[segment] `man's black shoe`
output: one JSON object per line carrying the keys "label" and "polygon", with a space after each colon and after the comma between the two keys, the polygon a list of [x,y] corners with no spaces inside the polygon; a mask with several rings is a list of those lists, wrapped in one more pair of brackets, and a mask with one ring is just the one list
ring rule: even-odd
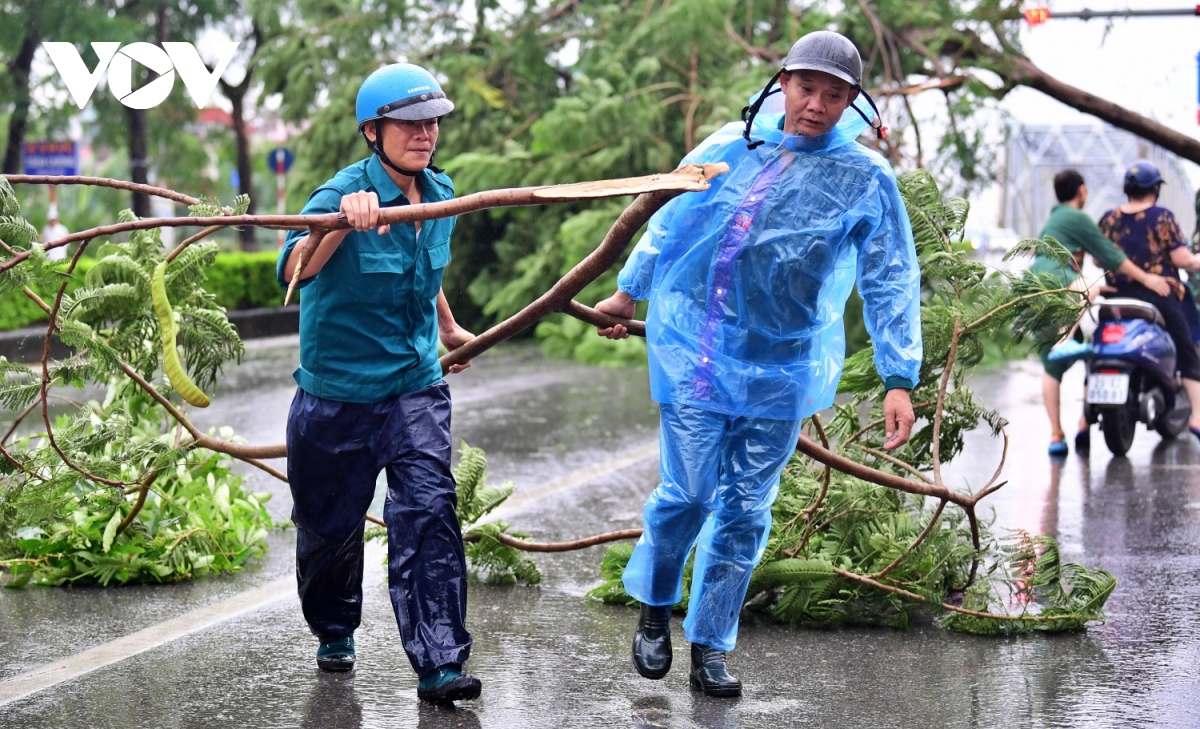
{"label": "man's black shoe", "polygon": [[482,685],[480,679],[468,673],[463,673],[455,666],[445,666],[420,679],[417,693],[419,700],[437,704],[447,704],[457,701],[475,700],[480,696]]}
{"label": "man's black shoe", "polygon": [[742,684],[738,678],[728,673],[726,666],[726,656],[725,652],[697,644],[691,644],[691,668],[689,674],[689,681],[692,686],[701,689],[705,695],[717,697],[733,697],[740,696],[742,692]]}
{"label": "man's black shoe", "polygon": [[346,672],[354,669],[356,653],[353,636],[348,636],[344,638],[321,643],[318,649],[316,659],[317,665],[322,671],[331,672]]}
{"label": "man's black shoe", "polygon": [[645,678],[653,680],[661,679],[669,672],[672,661],[672,651],[670,639],[670,619],[672,606],[653,606],[642,604],[638,627],[633,640],[632,649],[633,662],[638,673]]}

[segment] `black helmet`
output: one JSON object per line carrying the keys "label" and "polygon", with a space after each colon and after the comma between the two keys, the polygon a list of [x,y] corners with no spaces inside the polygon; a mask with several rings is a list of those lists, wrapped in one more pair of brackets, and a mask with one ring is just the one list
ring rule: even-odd
{"label": "black helmet", "polygon": [[855,88],[860,88],[862,72],[862,61],[858,50],[850,39],[838,33],[830,31],[815,31],[804,36],[794,44],[782,63],[782,70],[788,72],[800,70],[813,70],[827,73],[845,81]]}

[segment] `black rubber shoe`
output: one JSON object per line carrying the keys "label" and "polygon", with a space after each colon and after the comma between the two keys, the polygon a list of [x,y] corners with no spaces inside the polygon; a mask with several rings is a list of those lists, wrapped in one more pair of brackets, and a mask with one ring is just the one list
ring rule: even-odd
{"label": "black rubber shoe", "polygon": [[738,678],[728,673],[726,665],[726,656],[725,652],[697,644],[691,644],[691,668],[689,674],[690,686],[701,689],[705,695],[717,697],[736,697],[742,695],[742,684]]}
{"label": "black rubber shoe", "polygon": [[354,669],[356,655],[353,635],[340,639],[321,643],[318,649],[316,659],[318,667],[323,671],[330,672],[346,672]]}
{"label": "black rubber shoe", "polygon": [[653,680],[663,679],[669,671],[672,661],[672,651],[670,639],[670,621],[672,606],[650,606],[642,603],[638,626],[632,645],[632,657],[635,668],[642,677]]}
{"label": "black rubber shoe", "polygon": [[427,688],[418,685],[417,693],[419,700],[437,704],[449,704],[455,701],[475,700],[481,695],[482,683],[478,678],[468,673],[461,673],[456,670],[449,670],[442,668],[437,670],[441,675],[432,681],[422,680],[421,683],[430,683],[435,684]]}

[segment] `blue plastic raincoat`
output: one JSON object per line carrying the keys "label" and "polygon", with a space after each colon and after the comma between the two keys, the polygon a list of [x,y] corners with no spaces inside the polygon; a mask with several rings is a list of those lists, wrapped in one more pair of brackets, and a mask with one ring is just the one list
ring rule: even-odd
{"label": "blue plastic raincoat", "polygon": [[710,191],[679,196],[657,213],[619,276],[619,288],[637,299],[650,299],[647,328],[652,395],[660,404],[661,482],[643,508],[644,530],[622,579],[629,595],[649,605],[672,605],[682,599],[682,575],[689,551],[696,545],[691,597],[684,632],[688,641],[727,651],[735,645],[739,614],[752,571],[763,556],[781,471],[794,450],[802,419],[832,404],[844,359],[843,306],[856,279],[863,299],[866,324],[874,343],[876,368],[888,387],[915,387],[922,355],[919,313],[919,271],[909,221],[890,168],[880,156],[853,142],[867,124],[852,110],[826,135],[811,137],[784,134],[781,113],[757,116],[751,136],[766,143],[749,151],[738,123],[722,128],[684,159],[692,163],[727,162],[731,172],[716,178]]}
{"label": "blue plastic raincoat", "polygon": [[654,216],[619,276],[618,287],[637,300],[651,299],[646,319],[652,395],[655,401],[685,404],[722,413],[791,420],[803,418],[832,405],[844,358],[845,340],[842,316],[846,299],[857,279],[878,372],[889,386],[911,388],[916,384],[922,355],[919,315],[919,271],[909,221],[890,166],[881,156],[853,142],[867,125],[852,109],[838,126],[821,136],[788,135],[782,131],[782,113],[756,116],[752,136],[766,143],[748,151],[739,122],[720,129],[686,157],[684,163],[728,163],[731,171],[714,179],[710,190],[676,197]]}

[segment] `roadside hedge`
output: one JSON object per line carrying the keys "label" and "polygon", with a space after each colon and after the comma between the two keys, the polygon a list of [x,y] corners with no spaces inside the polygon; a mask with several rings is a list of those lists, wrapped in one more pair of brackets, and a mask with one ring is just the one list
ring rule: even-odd
{"label": "roadside hedge", "polygon": [[[277,252],[273,251],[255,252],[223,252],[218,255],[214,264],[207,272],[205,288],[216,296],[220,304],[228,310],[278,306],[282,304],[283,293],[274,280]],[[8,331],[34,325],[47,320],[47,315],[32,301],[20,291],[11,291],[0,295],[0,331]],[[74,275],[68,286],[68,292],[79,286],[96,259],[84,258],[79,261]],[[54,292],[37,292],[45,297],[53,296]]]}

